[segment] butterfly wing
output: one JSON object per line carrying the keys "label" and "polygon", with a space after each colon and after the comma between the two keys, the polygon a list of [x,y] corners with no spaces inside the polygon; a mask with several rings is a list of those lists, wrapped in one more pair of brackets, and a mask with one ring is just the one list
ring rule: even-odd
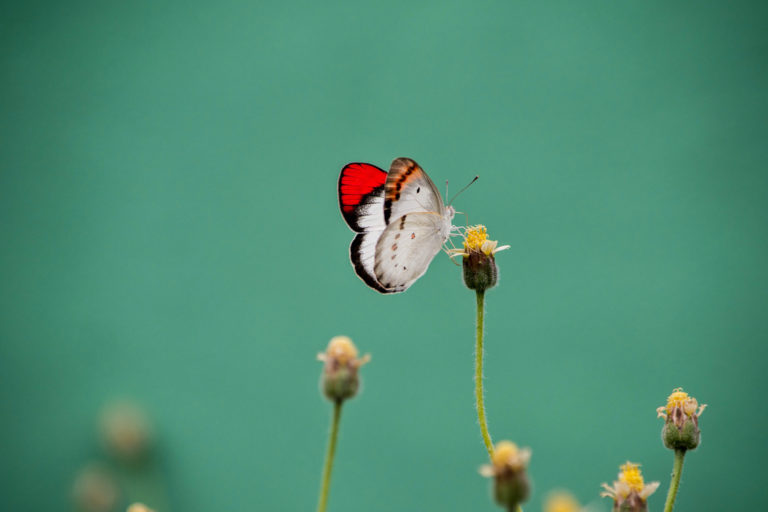
{"label": "butterfly wing", "polygon": [[378,229],[383,230],[386,225],[383,214],[383,196],[387,175],[385,171],[373,165],[365,163],[350,163],[343,168],[339,176],[338,191],[340,210],[349,227],[356,232],[363,232]]}
{"label": "butterfly wing", "polygon": [[375,253],[374,274],[377,281],[390,292],[403,292],[425,273],[434,256],[439,252],[445,239],[443,235],[445,220],[442,215],[432,212],[417,212],[403,215],[389,224],[379,237],[376,244]]}
{"label": "butterfly wing", "polygon": [[350,163],[343,168],[339,177],[338,190],[340,210],[345,220],[351,229],[358,233],[352,242],[349,249],[351,262],[356,273],[368,286],[382,293],[391,293],[378,282],[374,274],[374,267],[376,243],[386,226],[383,213],[384,191],[387,173],[374,165],[363,163]]}
{"label": "butterfly wing", "polygon": [[399,219],[402,215],[414,212],[435,212],[442,216],[444,209],[442,197],[432,181],[419,165],[410,158],[397,158],[392,163],[385,182],[384,199],[384,220],[388,225],[392,219]]}

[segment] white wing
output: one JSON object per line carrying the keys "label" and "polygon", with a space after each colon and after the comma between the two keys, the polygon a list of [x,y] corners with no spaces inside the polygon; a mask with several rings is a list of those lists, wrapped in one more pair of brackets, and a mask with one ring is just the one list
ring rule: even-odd
{"label": "white wing", "polygon": [[376,245],[383,231],[377,230],[358,234],[353,240],[349,249],[351,262],[357,275],[370,287],[381,293],[392,293],[395,291],[384,287],[376,278],[374,272],[374,268]]}
{"label": "white wing", "polygon": [[384,220],[388,225],[392,219],[399,219],[402,215],[414,212],[434,212],[442,217],[444,210],[444,204],[439,192],[430,178],[416,162],[408,158],[397,158],[392,163],[386,179],[384,195]]}
{"label": "white wing", "polygon": [[340,210],[349,227],[357,233],[349,248],[350,259],[356,273],[367,285],[382,293],[391,293],[375,279],[373,268],[376,242],[386,226],[383,213],[384,189],[387,173],[372,164],[353,162],[345,166],[340,172],[338,185]]}
{"label": "white wing", "polygon": [[390,292],[403,292],[425,273],[434,256],[439,252],[445,240],[445,220],[442,215],[432,212],[417,212],[404,215],[392,221],[378,238],[375,249],[374,274],[377,281]]}

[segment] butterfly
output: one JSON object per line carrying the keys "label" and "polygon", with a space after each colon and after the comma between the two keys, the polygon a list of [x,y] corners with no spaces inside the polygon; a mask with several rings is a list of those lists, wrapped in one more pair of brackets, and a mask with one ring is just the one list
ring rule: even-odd
{"label": "butterfly", "polygon": [[357,233],[349,248],[351,262],[356,273],[366,285],[383,294],[403,292],[425,273],[432,260],[455,229],[451,224],[456,210],[451,206],[446,206],[434,183],[414,160],[407,158],[397,158],[392,162],[389,173],[369,163],[350,163],[341,170],[338,183],[338,194],[341,213],[349,227]]}

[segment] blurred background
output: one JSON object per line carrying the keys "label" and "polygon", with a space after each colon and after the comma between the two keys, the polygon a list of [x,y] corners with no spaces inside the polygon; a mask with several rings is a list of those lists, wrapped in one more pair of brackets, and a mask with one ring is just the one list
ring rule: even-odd
{"label": "blurred background", "polygon": [[[477,469],[486,459],[473,406],[474,298],[447,257],[438,254],[428,273],[404,294],[383,297],[365,287],[350,268],[346,249],[353,236],[337,211],[336,182],[340,168],[349,161],[368,161],[386,169],[395,156],[414,157],[440,187],[448,179],[454,192],[479,173],[480,179],[455,205],[511,250],[499,254],[500,284],[487,295],[486,397],[491,434],[532,448],[533,497],[526,510],[538,510],[549,489],[568,488],[583,502],[609,511],[610,501],[598,498],[600,482],[611,482],[625,460],[642,463],[645,479],[663,482],[649,506],[660,511],[668,486],[673,454],[662,446],[655,410],[678,385],[709,406],[701,421],[702,446],[687,456],[678,510],[755,509],[768,499],[764,477],[767,378],[768,192],[768,9],[764,2],[386,2],[192,2],[28,2],[3,5],[0,20],[1,91],[0,174],[0,510],[74,510],[73,496],[102,476],[114,486],[101,503],[118,510],[137,498],[164,511],[314,510],[331,413],[318,388],[321,365],[315,358],[333,335],[348,334],[373,361],[363,369],[364,391],[344,409],[329,511],[497,510]],[[115,434],[142,453],[139,467],[115,451],[108,416],[116,407],[129,426]]]}

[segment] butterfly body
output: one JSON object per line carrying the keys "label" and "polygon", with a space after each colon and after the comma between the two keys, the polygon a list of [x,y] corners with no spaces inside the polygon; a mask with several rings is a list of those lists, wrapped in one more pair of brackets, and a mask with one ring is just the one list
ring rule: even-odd
{"label": "butterfly body", "polygon": [[452,206],[446,206],[433,182],[415,161],[407,158],[398,158],[393,161],[388,173],[371,164],[361,163],[350,163],[342,169],[339,178],[339,199],[341,212],[349,227],[357,233],[350,246],[350,258],[356,273],[367,285],[381,293],[395,293],[404,291],[425,273],[432,260],[452,233],[452,222],[455,212]]}

